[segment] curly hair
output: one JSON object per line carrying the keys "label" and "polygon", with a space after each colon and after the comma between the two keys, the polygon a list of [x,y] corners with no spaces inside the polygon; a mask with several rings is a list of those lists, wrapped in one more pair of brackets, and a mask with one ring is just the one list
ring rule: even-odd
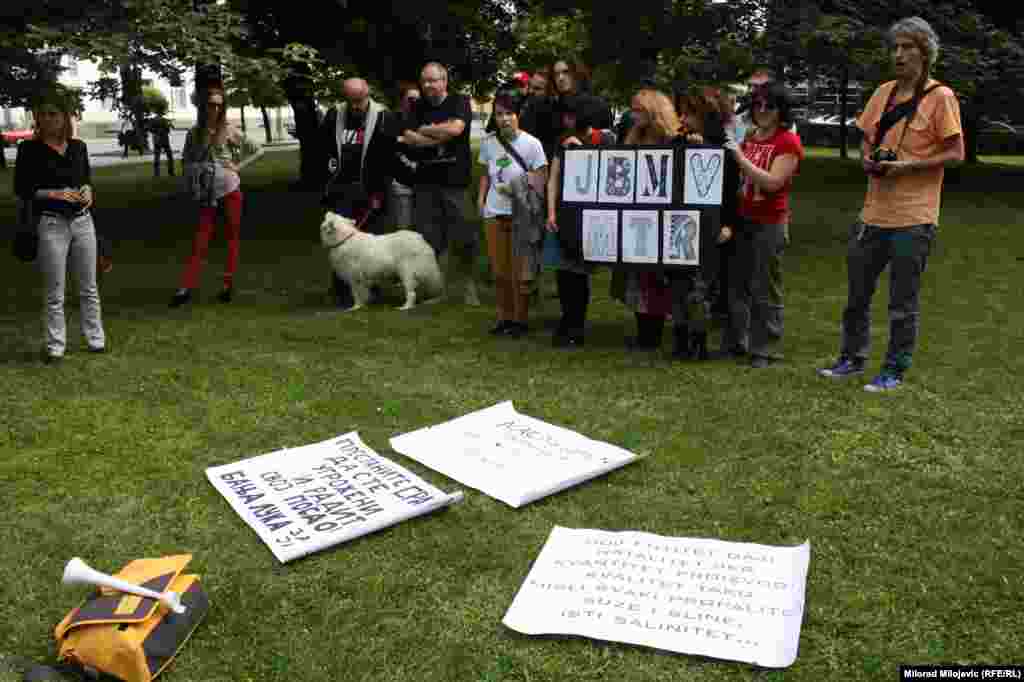
{"label": "curly hair", "polygon": [[668,96],[656,89],[645,88],[638,91],[633,98],[648,115],[650,122],[647,126],[633,126],[627,134],[623,143],[627,145],[644,144],[660,144],[677,136],[680,128],[680,121],[672,102]]}

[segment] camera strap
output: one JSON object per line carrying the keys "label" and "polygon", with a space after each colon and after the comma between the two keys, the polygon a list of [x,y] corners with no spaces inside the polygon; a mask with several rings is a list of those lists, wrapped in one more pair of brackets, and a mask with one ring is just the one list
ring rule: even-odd
{"label": "camera strap", "polygon": [[915,114],[919,104],[927,94],[943,85],[937,82],[909,100],[893,107],[892,103],[898,86],[894,84],[888,95],[887,101],[875,135],[874,149],[879,149],[887,133],[900,121],[904,118],[908,119],[904,126],[895,151],[900,150],[911,120]]}

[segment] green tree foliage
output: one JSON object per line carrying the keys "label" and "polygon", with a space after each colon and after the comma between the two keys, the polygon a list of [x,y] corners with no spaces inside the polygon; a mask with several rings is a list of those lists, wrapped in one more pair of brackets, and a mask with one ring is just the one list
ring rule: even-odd
{"label": "green tree foliage", "polygon": [[615,102],[624,103],[642,80],[653,80],[664,90],[682,89],[690,85],[733,80],[750,68],[752,61],[751,47],[762,23],[763,3],[757,0],[737,0],[727,3],[713,3],[707,0],[637,0],[627,3],[588,2],[570,3],[563,0],[541,0],[521,27],[521,39],[531,45],[524,53],[531,59],[542,58],[547,62],[555,55],[578,58],[593,67],[595,87]]}
{"label": "green tree foliage", "polygon": [[249,30],[244,41],[237,41],[234,48],[241,54],[273,55],[288,74],[280,83],[295,113],[296,130],[301,147],[300,173],[304,182],[314,184],[321,165],[311,145],[318,122],[317,102],[333,102],[341,98],[340,86],[343,77],[360,76],[369,81],[376,97],[390,99],[398,80],[417,80],[421,66],[428,60],[440,61],[450,68],[453,88],[468,87],[475,95],[490,90],[502,76],[502,63],[515,51],[514,19],[521,0],[423,0],[413,3],[402,0],[307,0],[300,9],[277,0],[230,0],[230,7],[244,16]]}
{"label": "green tree foliage", "polygon": [[[941,41],[940,59],[933,69],[934,77],[951,86],[960,98],[969,160],[976,159],[977,128],[982,116],[1024,117],[1024,47],[1019,24],[1020,9],[992,13],[991,5],[971,0],[858,0],[800,0],[771,3],[767,30],[757,48],[761,58],[784,67],[787,78],[815,80],[822,76],[841,89],[850,79],[861,81],[868,96],[879,83],[890,77],[888,48],[885,32],[898,19],[920,15],[932,25]],[[1001,28],[992,22],[997,17],[1012,29]]]}
{"label": "green tree foliage", "polygon": [[167,99],[159,89],[152,85],[143,85],[142,89],[142,108],[146,116],[162,116],[166,115],[169,109],[169,103]]}
{"label": "green tree foliage", "polygon": [[58,76],[62,69],[60,65],[61,49],[47,46],[28,35],[28,23],[39,15],[33,6],[12,0],[0,4],[0,107],[27,107],[32,95],[42,88],[57,82]]}

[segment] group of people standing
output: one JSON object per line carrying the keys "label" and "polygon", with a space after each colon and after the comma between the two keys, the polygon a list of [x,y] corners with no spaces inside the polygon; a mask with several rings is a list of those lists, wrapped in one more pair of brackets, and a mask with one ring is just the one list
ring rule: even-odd
{"label": "group of people standing", "polygon": [[[779,346],[782,335],[781,258],[788,237],[789,191],[803,153],[799,137],[789,130],[792,121],[790,100],[783,84],[771,82],[752,95],[753,128],[741,142],[736,140],[736,96],[726,87],[684,87],[673,97],[646,83],[631,97],[628,122],[613,132],[608,105],[587,91],[581,65],[556,60],[547,73],[554,86],[546,100],[533,106],[532,112],[546,111],[548,127],[536,126],[549,135],[547,148],[551,161],[547,186],[546,227],[562,244],[562,258],[556,274],[562,316],[554,336],[555,346],[571,347],[583,345],[586,314],[591,294],[590,278],[596,265],[581,260],[577,231],[568,229],[569,217],[557,205],[562,172],[559,147],[597,147],[615,144],[668,146],[707,143],[727,148],[720,232],[701,242],[700,265],[691,267],[615,270],[611,293],[634,313],[637,333],[626,338],[627,348],[648,351],[660,348],[667,320],[672,320],[674,358],[702,360],[720,354],[747,358],[753,367],[764,367],[782,358]],[[708,291],[714,289],[727,305],[722,350],[709,353],[708,337],[711,302]]]}
{"label": "group of people standing", "polygon": [[[790,191],[805,150],[793,127],[792,103],[786,88],[764,69],[749,79],[749,126],[738,126],[736,101],[728,89],[705,87],[687,89],[673,99],[650,85],[641,86],[634,95],[617,140],[625,145],[667,145],[705,142],[725,147],[726,157],[720,233],[701,245],[700,266],[663,272],[656,269],[614,272],[612,293],[635,313],[637,335],[627,338],[627,347],[642,350],[658,349],[668,317],[673,321],[673,358],[706,359],[710,290],[716,290],[726,316],[719,355],[738,358],[755,368],[766,368],[781,360],[784,323],[782,256],[789,241]],[[870,392],[885,392],[901,386],[918,340],[920,283],[937,230],[944,168],[963,162],[964,147],[958,100],[950,88],[930,78],[939,54],[939,38],[924,18],[912,17],[897,21],[888,31],[894,79],[876,89],[856,123],[863,133],[862,166],[869,182],[863,208],[851,231],[847,251],[848,297],[842,316],[839,358],[817,372],[825,378],[842,379],[864,373],[870,346],[870,304],[882,271],[890,268],[889,345],[879,372],[863,387]],[[536,156],[526,163],[513,163],[487,138],[479,160],[487,165],[489,180],[481,180],[481,191],[500,192],[503,170],[518,165],[523,173],[544,171],[532,132],[549,162],[546,229],[558,235],[563,254],[556,274],[562,315],[554,337],[555,346],[582,346],[593,264],[581,261],[577,230],[562,230],[557,199],[561,175],[558,147],[597,147],[616,143],[607,105],[586,91],[583,67],[562,59],[529,82],[532,102],[517,109],[507,96],[496,104],[497,139],[518,140]],[[504,303],[500,293],[496,333],[520,335],[526,330],[525,307]],[[488,202],[481,198],[480,211],[488,218]]]}
{"label": "group of people standing", "polygon": [[[652,350],[660,347],[667,320],[672,321],[674,359],[706,359],[713,355],[740,358],[756,369],[780,362],[783,332],[782,257],[789,240],[790,191],[805,150],[793,129],[792,105],[785,87],[763,71],[750,78],[749,126],[738,125],[736,99],[730,88],[690,87],[670,96],[648,83],[637,88],[617,137],[609,104],[589,91],[587,69],[571,60],[562,59],[495,97],[493,131],[481,141],[478,162],[483,166],[476,207],[484,221],[488,252],[497,285],[497,319],[492,334],[516,337],[529,333],[529,304],[545,238],[558,238],[556,280],[562,313],[552,342],[561,347],[582,346],[594,264],[582,261],[578,231],[567,228],[557,200],[561,179],[560,148],[710,143],[726,149],[720,231],[701,241],[700,266],[614,272],[611,290],[635,315],[636,334],[626,339],[629,349]],[[860,219],[851,230],[847,256],[848,302],[843,314],[839,357],[819,374],[838,379],[863,372],[868,354],[870,303],[881,271],[890,266],[890,344],[881,372],[864,388],[882,392],[899,386],[910,363],[917,336],[920,280],[937,227],[943,168],[963,160],[963,143],[957,99],[950,89],[929,78],[938,55],[938,38],[925,20],[914,17],[893,24],[889,33],[896,80],[879,86],[856,123],[864,133],[862,156],[869,187]],[[323,159],[323,206],[374,232],[374,225],[418,230],[441,260],[449,259],[448,278],[461,269],[466,304],[480,304],[473,270],[480,243],[478,226],[464,216],[472,175],[470,138],[472,115],[468,96],[449,92],[449,71],[439,62],[425,64],[418,83],[402,84],[397,111],[389,111],[371,97],[366,81],[352,77],[344,82],[344,102],[324,117],[314,149]],[[93,198],[86,145],[72,137],[68,104],[44,95],[35,106],[37,137],[19,147],[15,181],[16,195],[36,210],[46,294],[44,359],[61,359],[66,346],[62,308],[68,256],[79,277],[83,331],[92,352],[106,350],[96,279],[96,241],[90,213]],[[199,122],[187,135],[184,167],[210,166],[210,190],[199,208],[199,226],[171,307],[188,304],[197,283],[218,208],[224,211],[229,253],[219,300],[230,303],[238,260],[241,211],[242,134],[227,122],[223,87],[213,84],[200,93]],[[715,292],[725,315],[720,350],[709,353],[710,292]],[[351,306],[351,291],[337,278],[332,286],[338,305]]]}

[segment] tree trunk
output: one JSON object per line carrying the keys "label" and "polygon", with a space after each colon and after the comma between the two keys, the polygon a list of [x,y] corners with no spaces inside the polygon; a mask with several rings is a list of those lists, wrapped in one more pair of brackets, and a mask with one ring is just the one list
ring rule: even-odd
{"label": "tree trunk", "polygon": [[282,85],[293,111],[297,137],[300,145],[300,159],[299,178],[296,188],[312,190],[320,188],[323,173],[326,163],[324,150],[318,149],[317,140],[317,132],[320,121],[311,83],[308,78],[293,77],[285,80]]}
{"label": "tree trunk", "polygon": [[964,139],[965,153],[965,162],[973,164],[978,162],[978,143],[980,122],[977,109],[969,103],[962,108],[962,123]]}
{"label": "tree trunk", "polygon": [[261,105],[259,108],[263,119],[266,142],[268,144],[273,142],[271,130],[271,122],[266,107]]}
{"label": "tree trunk", "polygon": [[848,99],[849,81],[849,72],[844,63],[840,81],[840,150],[840,157],[845,160],[849,158],[848,149],[848,128],[847,123],[849,107]]}
{"label": "tree trunk", "polygon": [[240,108],[241,120],[241,130],[244,136],[247,134],[246,118],[245,111],[245,107],[243,104]]}
{"label": "tree trunk", "polygon": [[130,146],[134,147],[141,154],[148,149],[147,138],[145,130],[145,114],[143,106],[141,69],[136,65],[128,63],[120,65],[119,69],[122,86],[122,106],[133,128]]}

